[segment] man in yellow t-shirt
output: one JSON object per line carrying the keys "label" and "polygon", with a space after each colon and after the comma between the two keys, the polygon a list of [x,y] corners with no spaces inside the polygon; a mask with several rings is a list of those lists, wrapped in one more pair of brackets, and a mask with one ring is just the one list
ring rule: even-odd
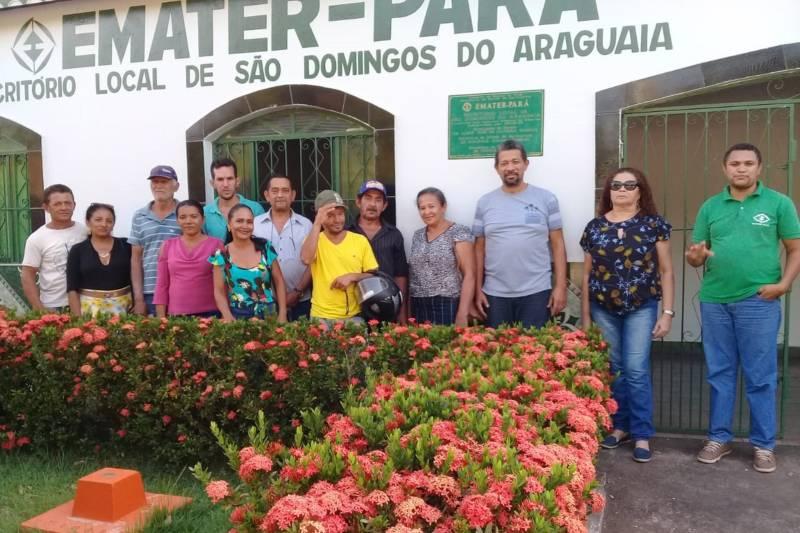
{"label": "man in yellow t-shirt", "polygon": [[360,321],[360,308],[355,290],[357,282],[371,275],[370,271],[378,270],[378,265],[369,242],[365,236],[345,230],[346,214],[346,207],[341,195],[331,190],[324,190],[318,194],[315,200],[316,215],[312,229],[304,241],[301,251],[301,260],[310,267],[313,286],[312,293],[311,317],[326,320],[349,320]]}

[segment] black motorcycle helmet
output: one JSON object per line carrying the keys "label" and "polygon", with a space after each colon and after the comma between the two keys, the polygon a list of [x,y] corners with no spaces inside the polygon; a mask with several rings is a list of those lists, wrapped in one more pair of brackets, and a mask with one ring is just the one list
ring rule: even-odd
{"label": "black motorcycle helmet", "polygon": [[373,320],[384,322],[395,322],[403,300],[402,293],[393,278],[384,272],[377,271],[371,276],[363,279],[357,283],[357,292],[363,318],[368,321]]}

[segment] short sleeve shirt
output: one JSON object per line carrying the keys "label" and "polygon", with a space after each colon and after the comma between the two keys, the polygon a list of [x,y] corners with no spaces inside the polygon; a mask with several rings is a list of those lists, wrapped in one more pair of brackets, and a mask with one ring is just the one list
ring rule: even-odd
{"label": "short sleeve shirt", "polygon": [[212,265],[222,267],[229,295],[229,304],[232,308],[249,311],[259,316],[263,315],[267,307],[275,301],[271,287],[271,265],[278,256],[271,244],[267,243],[264,248],[258,266],[251,268],[243,268],[231,262],[227,250],[219,250],[212,256],[208,260]]}
{"label": "short sleeve shirt", "polygon": [[701,301],[711,303],[730,303],[742,300],[756,294],[761,286],[779,282],[781,277],[780,244],[782,240],[800,239],[800,224],[796,208],[790,198],[759,183],[755,192],[741,201],[732,197],[727,187],[720,193],[708,199],[699,210],[691,239],[696,243],[705,241],[714,254],[706,260],[704,275],[699,297]]}
{"label": "short sleeve shirt", "polygon": [[474,239],[468,227],[460,224],[453,224],[441,234],[431,241],[427,239],[426,228],[421,228],[414,233],[411,246],[409,292],[412,297],[431,297],[435,296],[456,297],[460,295],[463,278],[460,271],[455,251],[455,247],[458,242],[468,242],[473,243]]}
{"label": "short sleeve shirt", "polygon": [[[204,222],[203,231],[208,235],[216,238],[225,242],[227,235],[227,221],[219,209],[218,204],[218,197],[204,206]],[[257,202],[244,198],[241,194],[237,194],[239,203],[246,205],[253,211],[254,216],[258,216],[264,214],[264,208]]]}
{"label": "short sleeve shirt", "polygon": [[30,235],[26,242],[22,265],[38,269],[40,300],[45,307],[50,308],[64,307],[68,305],[67,290],[67,272],[68,254],[73,245],[85,240],[88,234],[86,227],[82,224],[75,222],[71,227],[63,229],[54,229],[43,226],[39,228]]}
{"label": "short sleeve shirt", "polygon": [[594,219],[588,223],[583,233],[580,243],[583,250],[592,257],[592,266],[589,276],[589,291],[591,301],[602,306],[607,310],[621,316],[636,310],[646,302],[653,299],[661,300],[662,292],[656,243],[669,240],[672,226],[661,216],[636,216],[627,220],[614,223],[602,216]]}
{"label": "short sleeve shirt", "polygon": [[79,291],[83,289],[111,291],[131,286],[131,248],[126,239],[114,238],[108,265],[104,265],[89,239],[73,246],[69,253],[67,271],[67,291]]}
{"label": "short sleeve shirt", "polygon": [[332,282],[339,276],[350,273],[362,273],[378,269],[378,263],[368,240],[362,235],[348,231],[343,240],[337,244],[330,241],[324,232],[320,234],[315,260],[310,265],[313,283],[311,316],[316,318],[331,319],[346,319],[358,315],[360,311],[354,283],[344,290],[331,288]]}
{"label": "short sleeve shirt", "polygon": [[531,295],[551,288],[551,268],[552,256],[549,245],[549,232],[563,228],[557,197],[547,190],[529,184],[522,192],[508,194],[499,188],[479,198],[472,229],[473,236],[485,238],[484,280],[483,291],[489,295],[501,297],[518,297]]}
{"label": "short sleeve shirt", "polygon": [[146,206],[136,211],[133,217],[131,231],[128,241],[130,245],[143,247],[142,259],[143,265],[143,294],[151,294],[155,292],[157,278],[158,258],[162,243],[166,240],[180,235],[181,231],[177,223],[176,215],[174,211],[170,213],[163,219],[159,219],[151,210],[152,202]]}
{"label": "short sleeve shirt", "polygon": [[[378,232],[369,241],[379,265],[380,270],[392,277],[409,277],[409,270],[405,250],[404,242],[402,233],[395,227],[384,222]],[[366,235],[356,221],[347,229],[350,231],[366,236]]]}
{"label": "short sleeve shirt", "polygon": [[[276,229],[272,220],[272,210],[255,218],[254,223],[254,235],[270,241],[278,254],[278,259],[286,287],[287,293],[297,289],[308,267],[300,260],[300,252],[305,239],[312,229],[313,223],[305,217],[296,213],[292,212],[289,219],[280,232]],[[306,301],[312,296],[308,287],[299,300]]]}

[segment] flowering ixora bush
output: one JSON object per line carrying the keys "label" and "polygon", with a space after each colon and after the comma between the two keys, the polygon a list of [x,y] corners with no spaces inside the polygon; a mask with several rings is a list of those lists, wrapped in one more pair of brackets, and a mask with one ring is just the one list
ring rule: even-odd
{"label": "flowering ixora bush", "polygon": [[454,328],[390,327],[371,332],[349,326],[326,331],[325,326],[294,323],[282,326],[273,322],[255,321],[226,324],[216,320],[117,318],[89,320],[54,314],[18,318],[0,311],[0,449],[42,446],[82,450],[101,449],[113,454],[126,453],[145,454],[156,461],[183,464],[222,456],[209,427],[212,420],[233,437],[244,440],[259,411],[263,411],[269,433],[277,440],[291,438],[304,410],[316,408],[327,414],[341,410],[341,400],[361,389],[368,369],[399,374],[408,371],[415,359],[432,360],[438,346],[447,345],[456,335]]}
{"label": "flowering ixora bush", "polygon": [[199,463],[193,470],[213,502],[229,507],[233,531],[328,533],[357,532],[517,532],[586,531],[586,515],[603,507],[603,497],[596,492],[594,460],[601,430],[608,429],[616,403],[609,398],[607,361],[602,340],[579,332],[565,332],[555,327],[525,333],[513,328],[496,330],[468,329],[444,344],[432,361],[418,362],[406,374],[370,373],[363,391],[345,397],[343,413],[324,414],[321,410],[304,411],[292,443],[270,441],[268,423],[263,415],[249,433],[249,445],[240,449],[219,425],[212,428],[239,480],[235,486],[224,480],[214,480]]}

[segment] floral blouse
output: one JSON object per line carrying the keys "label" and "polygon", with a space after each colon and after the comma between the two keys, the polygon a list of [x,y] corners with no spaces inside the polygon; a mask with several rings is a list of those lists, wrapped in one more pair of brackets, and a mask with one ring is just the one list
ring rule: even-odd
{"label": "floral blouse", "polygon": [[218,250],[213,256],[209,257],[209,261],[212,265],[222,267],[229,293],[229,305],[233,308],[241,310],[251,310],[254,314],[263,316],[265,312],[275,300],[271,288],[271,265],[278,256],[271,244],[268,242],[262,251],[261,259],[256,267],[247,269],[230,262],[230,256],[227,250]]}
{"label": "floral blouse", "polygon": [[591,301],[604,307],[610,312],[622,316],[635,310],[650,299],[661,300],[661,284],[656,246],[656,242],[669,240],[672,227],[662,216],[643,216],[637,215],[623,222],[611,222],[603,216],[595,218],[587,224],[580,242],[581,246],[585,252],[591,255],[592,267],[589,276],[589,292]]}

